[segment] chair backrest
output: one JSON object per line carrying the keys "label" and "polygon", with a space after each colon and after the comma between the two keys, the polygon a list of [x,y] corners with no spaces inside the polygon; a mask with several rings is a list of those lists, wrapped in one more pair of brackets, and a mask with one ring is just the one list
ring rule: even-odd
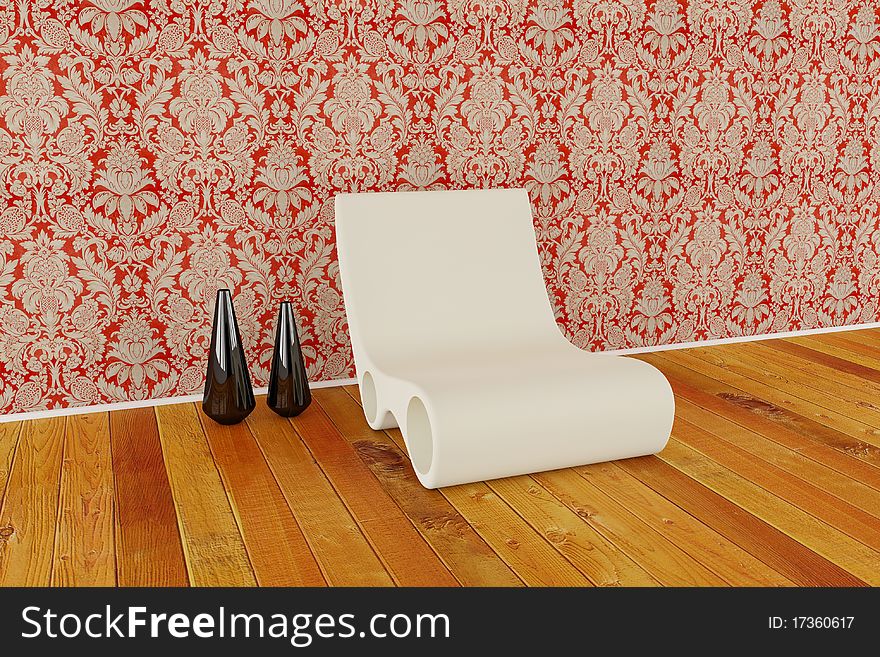
{"label": "chair backrest", "polygon": [[528,196],[524,189],[392,193],[338,194],[335,200],[337,246],[344,297],[353,341],[373,350],[387,345],[399,353],[430,349],[437,353],[498,347],[514,344],[563,339],[554,319],[540,265]]}

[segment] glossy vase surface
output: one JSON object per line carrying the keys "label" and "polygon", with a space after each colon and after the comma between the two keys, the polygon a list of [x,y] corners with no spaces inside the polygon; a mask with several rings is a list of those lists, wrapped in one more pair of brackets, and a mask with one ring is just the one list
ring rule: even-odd
{"label": "glossy vase surface", "polygon": [[252,412],[256,405],[250,376],[233,305],[230,289],[220,289],[217,294],[215,305],[212,334],[207,367],[206,380],[202,408],[206,415],[218,423],[226,425],[237,424],[243,420]]}
{"label": "glossy vase surface", "polygon": [[276,413],[285,417],[297,416],[307,408],[312,400],[295,321],[292,304],[286,301],[281,303],[278,318],[273,356],[266,404]]}

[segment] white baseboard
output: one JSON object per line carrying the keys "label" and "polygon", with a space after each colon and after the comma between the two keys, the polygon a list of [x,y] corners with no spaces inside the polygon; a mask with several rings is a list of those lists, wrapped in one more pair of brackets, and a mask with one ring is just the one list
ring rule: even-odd
{"label": "white baseboard", "polygon": [[[154,399],[125,401],[93,405],[24,412],[4,415],[0,414],[0,423],[34,419],[64,416],[138,408],[149,407],[191,402],[198,402],[202,400],[202,394],[179,396]],[[353,378],[310,382],[310,388],[315,389],[356,384],[357,380]],[[267,387],[254,388],[255,395],[267,394]]]}
{"label": "white baseboard", "polygon": [[[775,339],[866,329],[880,328],[880,322],[867,323],[747,336],[740,336],[693,342],[673,343],[661,345],[614,350],[609,350],[602,353],[624,355],[683,349],[706,346],[730,344]],[[73,407],[0,415],[0,423],[51,417],[66,416],[97,412],[101,412],[199,401],[203,398],[201,394],[153,399],[116,402],[89,406]],[[309,383],[312,389],[357,384],[356,378],[349,378]],[[255,389],[255,394],[266,394],[267,388],[263,387]]]}
{"label": "white baseboard", "polygon": [[744,336],[739,336],[691,342],[673,343],[662,345],[613,350],[609,350],[603,353],[624,355],[693,348],[698,347],[739,343],[806,336],[849,331],[880,328],[880,321],[867,323],[811,329]]}

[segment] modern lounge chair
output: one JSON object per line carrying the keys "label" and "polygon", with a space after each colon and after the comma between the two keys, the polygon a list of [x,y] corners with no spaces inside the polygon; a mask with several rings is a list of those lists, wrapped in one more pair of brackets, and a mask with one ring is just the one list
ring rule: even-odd
{"label": "modern lounge chair", "polygon": [[540,265],[528,196],[524,189],[396,193],[340,194],[335,199],[337,250],[354,358],[365,415],[373,430],[400,427],[419,481],[430,488],[656,453],[666,445],[673,421],[674,401],[670,385],[658,370],[636,359],[584,352],[567,341],[555,323]]}

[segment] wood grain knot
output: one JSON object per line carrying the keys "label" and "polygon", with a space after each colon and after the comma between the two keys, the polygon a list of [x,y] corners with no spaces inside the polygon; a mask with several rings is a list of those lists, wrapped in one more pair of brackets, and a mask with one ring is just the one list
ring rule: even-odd
{"label": "wood grain knot", "polygon": [[460,515],[456,513],[447,513],[428,516],[422,518],[421,523],[424,528],[430,530],[437,530],[441,531],[445,530],[454,532],[457,536],[462,537],[467,534],[470,527],[465,519]]}
{"label": "wood grain knot", "polygon": [[557,527],[550,527],[545,530],[545,537],[552,543],[558,545],[563,545],[568,541],[569,537],[574,535],[573,532],[563,528]]}
{"label": "wood grain knot", "polygon": [[843,451],[848,454],[857,457],[867,457],[870,455],[880,456],[880,449],[865,443],[860,442],[853,444],[844,446]]}
{"label": "wood grain knot", "polygon": [[576,512],[578,516],[586,520],[590,520],[598,513],[594,510],[579,506],[574,507]]}
{"label": "wood grain knot", "polygon": [[769,402],[746,395],[722,392],[717,395],[727,401],[758,414],[770,417],[777,417],[786,414],[785,410]]}
{"label": "wood grain knot", "polygon": [[7,526],[0,528],[0,541],[6,541],[14,534],[15,530],[12,525],[7,525]]}
{"label": "wood grain knot", "polygon": [[387,445],[369,440],[355,442],[355,447],[358,453],[371,469],[377,470],[388,477],[402,477],[408,474],[407,463],[399,451]]}
{"label": "wood grain knot", "polygon": [[505,540],[506,544],[513,549],[518,549],[520,546],[520,542],[515,539],[511,538],[509,538]]}

